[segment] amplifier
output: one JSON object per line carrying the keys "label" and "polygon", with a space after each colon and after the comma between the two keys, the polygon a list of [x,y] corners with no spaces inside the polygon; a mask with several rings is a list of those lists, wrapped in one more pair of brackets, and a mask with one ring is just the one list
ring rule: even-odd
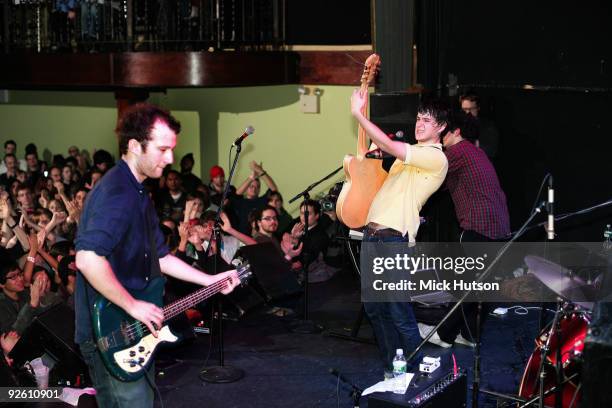
{"label": "amplifier", "polygon": [[390,392],[380,393],[375,393],[368,396],[368,408],[375,408],[465,408],[467,403],[467,377],[464,371],[460,370],[456,375],[450,370],[444,370],[440,369],[428,376],[417,373],[408,387],[405,394],[395,394]]}

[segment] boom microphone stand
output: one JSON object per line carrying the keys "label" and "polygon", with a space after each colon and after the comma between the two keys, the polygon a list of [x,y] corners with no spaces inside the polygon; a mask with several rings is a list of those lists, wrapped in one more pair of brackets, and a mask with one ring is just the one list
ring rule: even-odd
{"label": "boom microphone stand", "polygon": [[[203,381],[213,383],[228,383],[236,381],[240,379],[244,376],[244,370],[235,367],[224,365],[224,341],[223,330],[222,301],[217,296],[216,307],[218,312],[219,350],[219,366],[205,366],[200,370],[199,378]],[[231,184],[231,181],[242,149],[241,144],[243,139],[255,131],[250,125],[245,131],[242,136],[237,139],[232,146],[236,146],[236,153],[230,171],[215,218],[213,232],[204,256],[207,260],[214,239],[216,243],[216,249],[217,253],[213,258],[212,274],[217,274],[217,256],[220,256],[222,238],[220,230],[220,215]]]}
{"label": "boom microphone stand", "polygon": [[[500,250],[484,272],[477,278],[475,282],[480,283],[486,279],[493,267],[497,263],[513,242],[517,240],[525,231],[527,226],[539,212],[542,212],[543,203],[534,209],[532,213],[521,227],[511,239]],[[470,289],[463,294],[463,295],[455,304],[444,317],[429,333],[413,351],[407,358],[408,363],[412,360],[427,342],[450,317],[465,301],[465,300],[474,290]],[[472,403],[474,408],[478,407],[478,393],[480,377],[480,367],[478,363],[480,359],[480,348],[477,343],[475,350],[475,362],[476,360],[475,368],[479,371],[474,373],[473,390],[474,390]],[[480,342],[479,334],[476,341]]]}
{"label": "boom microphone stand", "polygon": [[[303,320],[298,321],[291,323],[291,329],[293,332],[305,334],[312,334],[322,332],[322,327],[308,319],[308,314],[309,310],[308,303],[309,298],[308,294],[309,280],[308,267],[311,261],[311,254],[304,253],[304,263],[303,267],[304,271],[303,292]],[[287,202],[291,203],[297,200],[298,198],[303,197],[303,203],[300,207],[304,206],[304,215],[305,219],[304,234],[302,238],[302,243],[306,240],[309,228],[308,223],[309,212],[307,204],[305,205],[310,198],[310,191],[324,181],[330,178],[342,169],[344,167],[341,166],[323,178],[310,185],[303,191],[292,198]]]}

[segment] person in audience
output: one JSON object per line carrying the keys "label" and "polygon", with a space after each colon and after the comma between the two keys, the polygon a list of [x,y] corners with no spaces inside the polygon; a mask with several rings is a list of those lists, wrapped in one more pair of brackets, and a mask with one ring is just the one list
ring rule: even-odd
{"label": "person in audience", "polygon": [[[253,245],[257,243],[255,239],[234,229],[230,222],[230,221],[226,214],[222,212],[220,215],[221,221],[220,226],[223,232],[221,235],[222,243],[220,254],[224,261],[230,264],[240,246],[249,245]],[[208,211],[202,215],[201,220],[204,234],[203,235],[203,246],[206,251],[206,249],[211,239],[214,227],[216,212]],[[213,241],[213,246],[210,251],[217,254],[216,241]]]}
{"label": "person in audience", "polygon": [[293,219],[289,213],[284,209],[283,204],[283,198],[281,194],[277,191],[273,191],[268,194],[268,200],[267,205],[274,207],[277,210],[279,218],[278,221],[278,233],[282,234],[290,229]]}
{"label": "person in audience", "polygon": [[4,172],[0,172],[0,185],[4,187],[4,189],[8,191],[13,181],[17,180],[18,162],[16,156],[11,153],[7,153],[4,157],[3,163],[4,167]]}
{"label": "person in audience", "polygon": [[161,217],[170,217],[177,223],[183,220],[187,199],[187,194],[182,190],[180,174],[174,170],[170,170],[167,175],[165,183],[166,187],[161,193],[158,199],[157,205],[158,211]]}
{"label": "person in audience", "polygon": [[[252,171],[249,176],[236,191],[236,195],[231,198],[230,203],[230,207],[234,212],[238,220],[237,229],[243,233],[248,234],[250,231],[248,216],[251,211],[260,209],[268,204],[268,194],[274,191],[278,191],[276,184],[269,174],[263,169],[262,165],[254,161],[249,164]],[[268,191],[262,196],[260,196],[261,183],[259,179],[263,179],[268,187]]]}
{"label": "person in audience", "polygon": [[[17,147],[15,140],[7,140],[4,144],[4,156],[11,154],[16,157]],[[17,168],[23,171],[25,171],[27,168],[25,161],[17,159]],[[0,165],[0,174],[6,173],[6,168],[5,163],[1,162]]]}
{"label": "person in audience", "polygon": [[[6,333],[14,331],[21,336],[27,328],[31,324],[32,320],[40,311],[39,307],[41,294],[45,293],[48,280],[42,275],[37,275],[37,277],[28,288],[26,288],[24,278],[24,271],[19,267],[15,261],[11,260],[0,265],[0,333]],[[29,254],[25,266],[25,273],[31,274],[34,266],[34,257]]]}
{"label": "person in audience", "polygon": [[217,165],[215,165],[210,168],[209,172],[210,180],[208,185],[210,192],[210,196],[211,202],[218,206],[222,206],[220,202],[225,186],[225,174],[223,168]]}
{"label": "person in audience", "polygon": [[30,187],[25,184],[21,184],[17,189],[17,194],[16,199],[18,204],[17,209],[19,214],[24,213],[29,215],[33,213],[36,208],[35,202],[33,199],[32,191]]}
{"label": "person in audience", "polygon": [[112,156],[108,151],[102,149],[96,151],[93,155],[94,167],[100,170],[103,174],[107,172],[114,164],[114,160]]}
{"label": "person in audience", "polygon": [[278,228],[278,213],[276,208],[267,205],[262,208],[254,211],[254,217],[256,221],[257,231],[252,237],[257,243],[272,242],[286,260],[290,262],[301,253],[303,244],[298,242],[303,231],[297,223],[290,233],[285,233],[280,241],[276,238],[275,234]]}
{"label": "person in audience", "polygon": [[192,173],[193,168],[195,163],[192,153],[188,153],[181,158],[180,163],[180,174],[182,185],[184,189],[188,194],[192,194],[196,192],[198,186],[203,184],[201,179]]}
{"label": "person in audience", "polygon": [[38,155],[35,148],[30,150],[26,154],[25,159],[26,157],[27,173],[27,179],[26,183],[34,190],[36,190],[36,188],[43,177],[43,171],[44,171],[41,167],[41,163],[39,160]]}

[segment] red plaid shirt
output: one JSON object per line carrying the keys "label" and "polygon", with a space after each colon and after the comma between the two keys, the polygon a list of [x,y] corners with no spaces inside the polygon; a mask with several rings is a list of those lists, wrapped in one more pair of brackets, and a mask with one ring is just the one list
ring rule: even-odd
{"label": "red plaid shirt", "polygon": [[506,201],[506,197],[500,186],[498,178],[494,168],[484,152],[467,140],[462,141],[447,148],[445,152],[449,165],[447,177],[445,182],[455,206],[456,215],[463,230],[471,230],[492,239],[498,239],[503,238],[510,234],[509,216]]}

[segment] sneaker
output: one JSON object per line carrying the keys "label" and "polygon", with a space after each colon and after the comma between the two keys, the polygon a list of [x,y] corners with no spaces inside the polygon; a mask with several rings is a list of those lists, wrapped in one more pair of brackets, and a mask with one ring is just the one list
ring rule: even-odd
{"label": "sneaker", "polygon": [[[429,338],[428,342],[439,346],[443,348],[448,348],[452,347],[452,345],[443,341],[439,336],[437,332],[436,332]],[[418,326],[421,337],[424,338],[433,330],[434,326],[429,326],[418,322]]]}
{"label": "sneaker", "polygon": [[460,344],[471,348],[475,348],[476,346],[476,344],[466,339],[460,334],[459,334],[455,340],[455,341],[456,344]]}

